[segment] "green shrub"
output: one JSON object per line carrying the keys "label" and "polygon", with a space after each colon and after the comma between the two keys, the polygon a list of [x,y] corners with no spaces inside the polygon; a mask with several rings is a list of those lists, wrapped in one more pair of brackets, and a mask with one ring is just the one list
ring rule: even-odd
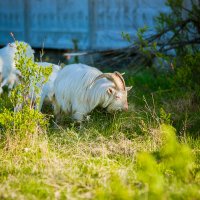
{"label": "green shrub", "polygon": [[174,79],[174,86],[176,87],[178,86],[190,91],[193,91],[197,97],[200,97],[200,65],[199,67],[200,59],[200,52],[194,54],[193,55],[189,54],[182,57],[177,57],[176,60],[175,72]]}
{"label": "green shrub", "polygon": [[143,187],[146,188],[148,195],[149,199],[160,199],[163,197],[164,191],[164,178],[162,174],[159,169],[159,165],[157,163],[155,159],[151,154],[142,152],[144,153],[139,153],[137,157],[138,170],[137,174],[138,176],[138,180],[142,182],[144,184]]}
{"label": "green shrub", "polygon": [[[48,121],[46,120],[46,116],[41,113],[36,109],[39,103],[39,94],[41,85],[46,81],[48,76],[51,72],[51,68],[44,68],[37,65],[32,59],[25,56],[27,46],[22,43],[17,41],[15,42],[17,50],[15,54],[15,58],[16,67],[21,73],[20,83],[16,85],[16,87],[10,92],[9,101],[11,103],[6,103],[2,104],[0,116],[0,123],[3,129],[3,132],[9,132],[22,134],[28,133],[32,133],[40,131],[45,131]],[[0,100],[4,101],[5,99]]]}
{"label": "green shrub", "polygon": [[[138,192],[139,196],[143,195],[142,191],[147,191],[148,195],[148,199],[168,199],[171,195],[177,196],[181,196],[186,195],[182,192],[178,195],[176,191],[178,187],[184,188],[185,183],[190,181],[192,176],[192,172],[194,168],[194,158],[191,149],[186,144],[182,144],[178,141],[176,137],[175,128],[170,125],[162,124],[160,127],[160,133],[162,136],[162,145],[156,154],[160,156],[156,157],[152,154],[145,152],[139,153],[137,156],[137,175],[138,179],[142,184],[143,190]],[[198,191],[194,186],[194,190],[190,190],[193,196],[198,196]],[[169,189],[166,193],[167,188],[171,185],[175,185],[174,191],[169,192]]]}

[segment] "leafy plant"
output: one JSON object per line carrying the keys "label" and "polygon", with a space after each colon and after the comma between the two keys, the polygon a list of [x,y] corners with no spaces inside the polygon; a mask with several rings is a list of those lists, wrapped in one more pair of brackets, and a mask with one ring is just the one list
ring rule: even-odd
{"label": "leafy plant", "polygon": [[[146,152],[142,152],[137,155],[137,175],[138,179],[143,185],[144,190],[148,192],[148,199],[167,199],[171,194],[166,193],[166,188],[168,184],[174,184],[174,183],[178,185],[176,181],[178,181],[180,185],[184,185],[190,179],[194,165],[194,160],[191,149],[185,144],[182,144],[177,141],[176,135],[174,127],[165,124],[161,124],[160,129],[162,136],[162,141],[163,143],[159,150],[156,153],[157,157],[151,154]],[[197,196],[199,191],[195,189],[192,195]],[[139,196],[142,196],[142,192],[139,192]]]}
{"label": "leafy plant", "polygon": [[0,123],[3,128],[5,132],[10,131],[14,133],[34,133],[38,131],[45,130],[45,128],[48,123],[46,119],[46,116],[41,113],[36,109],[39,103],[39,99],[41,87],[43,83],[47,80],[47,78],[51,72],[51,68],[44,68],[39,66],[30,58],[26,57],[26,46],[24,43],[15,41],[17,51],[16,51],[14,60],[15,60],[16,67],[21,73],[20,83],[16,85],[16,86],[10,93],[9,100],[12,107],[7,107],[5,104],[0,115]]}

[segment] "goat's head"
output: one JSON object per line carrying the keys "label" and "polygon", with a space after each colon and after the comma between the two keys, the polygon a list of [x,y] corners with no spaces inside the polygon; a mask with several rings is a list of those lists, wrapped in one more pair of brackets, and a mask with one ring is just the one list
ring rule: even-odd
{"label": "goat's head", "polygon": [[125,86],[125,82],[122,76],[123,75],[118,72],[113,72],[115,73],[105,73],[98,76],[95,80],[95,81],[102,78],[106,78],[115,84],[114,85],[113,87],[108,87],[106,92],[109,97],[109,103],[107,107],[107,111],[110,112],[112,112],[120,110],[128,110],[127,93],[132,87],[127,87]]}

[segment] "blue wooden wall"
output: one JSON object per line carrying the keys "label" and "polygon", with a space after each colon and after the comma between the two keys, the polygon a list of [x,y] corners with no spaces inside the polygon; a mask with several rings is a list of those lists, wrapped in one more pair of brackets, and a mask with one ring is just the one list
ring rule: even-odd
{"label": "blue wooden wall", "polygon": [[9,33],[13,32],[17,40],[23,40],[29,43],[34,47],[41,47],[43,43],[45,48],[54,48],[65,49],[73,47],[72,39],[78,39],[80,49],[106,49],[123,47],[129,44],[121,38],[121,31],[134,35],[139,27],[146,25],[153,27],[154,23],[153,18],[161,11],[167,12],[167,10],[164,4],[165,0],[0,0],[0,45],[4,45],[13,41]]}

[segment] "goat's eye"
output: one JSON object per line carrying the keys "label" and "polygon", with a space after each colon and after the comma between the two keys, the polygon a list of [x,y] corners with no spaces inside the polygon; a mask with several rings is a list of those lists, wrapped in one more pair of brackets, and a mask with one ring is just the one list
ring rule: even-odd
{"label": "goat's eye", "polygon": [[115,96],[116,99],[120,99],[120,96]]}

